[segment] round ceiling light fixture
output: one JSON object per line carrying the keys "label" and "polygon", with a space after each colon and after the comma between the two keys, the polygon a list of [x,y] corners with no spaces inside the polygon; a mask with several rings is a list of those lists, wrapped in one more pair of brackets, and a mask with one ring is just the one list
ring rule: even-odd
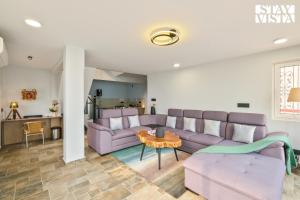
{"label": "round ceiling light fixture", "polygon": [[172,28],[160,28],[153,31],[150,36],[151,38],[151,42],[156,45],[161,46],[166,46],[171,45],[179,41],[179,33],[176,29]]}
{"label": "round ceiling light fixture", "polygon": [[43,25],[41,23],[35,20],[31,19],[26,19],[25,22],[26,24],[35,28],[39,28]]}

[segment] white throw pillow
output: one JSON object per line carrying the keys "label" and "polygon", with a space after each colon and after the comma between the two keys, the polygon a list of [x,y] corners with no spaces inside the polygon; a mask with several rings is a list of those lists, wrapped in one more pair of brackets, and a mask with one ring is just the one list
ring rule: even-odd
{"label": "white throw pillow", "polygon": [[176,126],[176,117],[168,116],[167,116],[166,127],[175,128]]}
{"label": "white throw pillow", "polygon": [[118,117],[120,118],[110,118],[110,129],[112,130],[116,130],[123,129],[122,117]]}
{"label": "white throw pillow", "polygon": [[184,130],[190,131],[192,132],[196,132],[196,119],[194,118],[190,118],[184,117]]}
{"label": "white throw pillow", "polygon": [[207,134],[215,136],[220,137],[220,126],[221,122],[220,121],[210,120],[206,120],[205,118],[204,123],[204,134]]}
{"label": "white throw pillow", "polygon": [[234,124],[234,130],[232,140],[238,142],[249,143],[253,143],[254,135],[254,134],[256,127],[254,126],[244,125],[238,124]]}
{"label": "white throw pillow", "polygon": [[134,115],[136,116],[128,116],[129,124],[130,128],[141,126],[140,125],[139,119],[138,115]]}

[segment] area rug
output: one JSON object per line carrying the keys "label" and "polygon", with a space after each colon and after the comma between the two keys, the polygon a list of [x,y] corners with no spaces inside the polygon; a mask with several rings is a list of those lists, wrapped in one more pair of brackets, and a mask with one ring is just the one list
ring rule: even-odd
{"label": "area rug", "polygon": [[140,161],[140,157],[142,149],[142,145],[138,145],[112,153],[112,157],[113,156],[127,165],[142,176],[151,182],[155,184],[167,192],[171,195],[176,198],[180,197],[186,190],[184,186],[184,169],[182,165],[183,161],[191,155],[181,151],[177,151],[179,161],[177,161],[173,150],[168,148],[162,149],[161,154],[161,170],[158,170],[158,156],[155,149],[146,147],[144,153],[142,162]]}

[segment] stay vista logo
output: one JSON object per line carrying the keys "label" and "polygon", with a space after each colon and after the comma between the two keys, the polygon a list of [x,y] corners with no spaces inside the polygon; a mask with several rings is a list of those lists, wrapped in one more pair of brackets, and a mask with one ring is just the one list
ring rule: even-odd
{"label": "stay vista logo", "polygon": [[255,22],[261,24],[288,24],[295,23],[295,5],[256,5],[255,8]]}

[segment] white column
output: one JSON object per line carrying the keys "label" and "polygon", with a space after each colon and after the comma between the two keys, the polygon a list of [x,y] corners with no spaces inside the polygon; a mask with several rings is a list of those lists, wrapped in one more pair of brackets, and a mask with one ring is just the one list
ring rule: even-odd
{"label": "white column", "polygon": [[84,158],[84,76],[85,56],[84,49],[76,47],[70,46],[66,46],[64,51],[63,74],[63,106],[64,128],[64,140],[63,144],[64,158],[65,163],[67,163]]}

